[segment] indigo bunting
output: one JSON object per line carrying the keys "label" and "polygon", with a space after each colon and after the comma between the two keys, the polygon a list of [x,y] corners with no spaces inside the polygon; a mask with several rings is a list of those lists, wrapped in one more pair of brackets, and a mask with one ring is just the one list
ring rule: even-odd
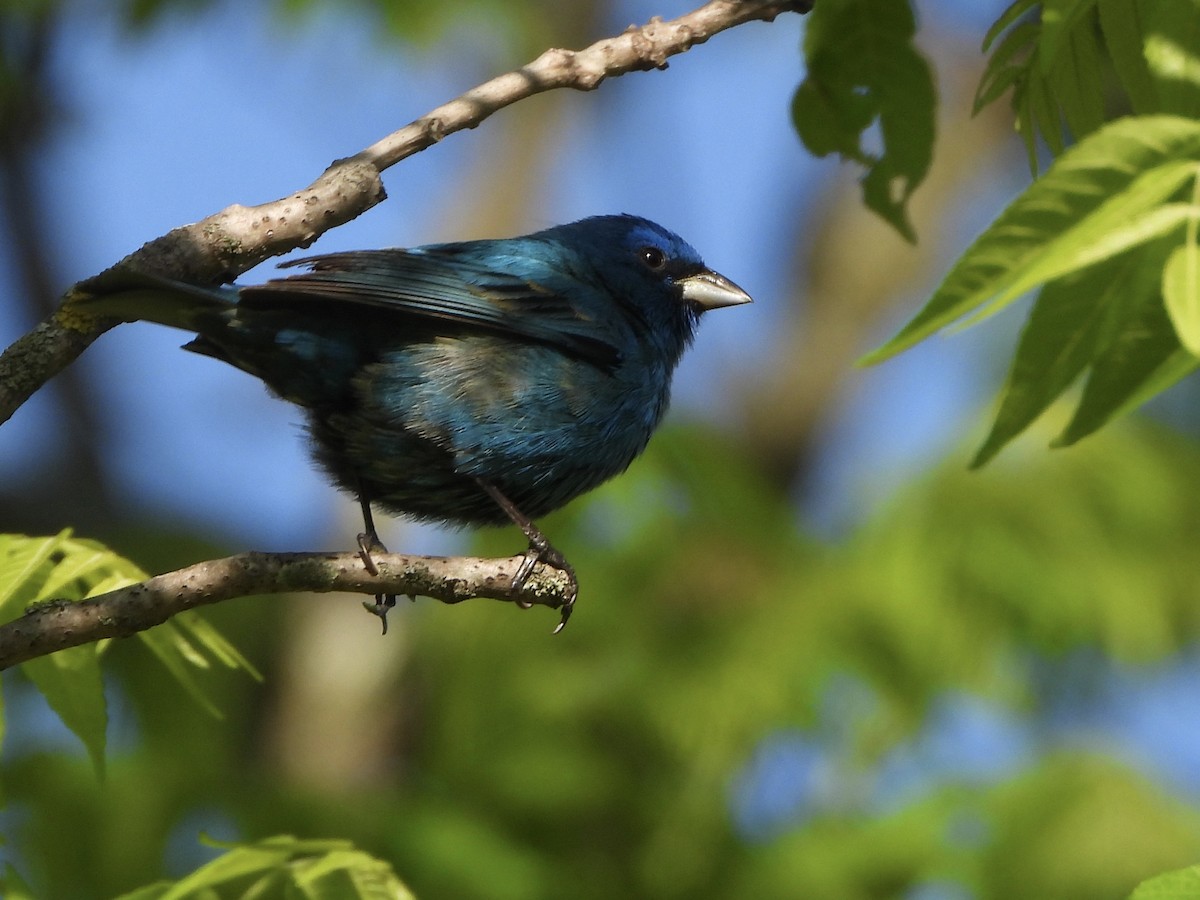
{"label": "indigo bunting", "polygon": [[[575,574],[532,521],[622,472],[642,452],[667,408],[672,373],[706,310],[751,302],[736,284],[709,269],[691,246],[667,229],[634,215],[596,216],[519,237],[381,250],[331,253],[281,264],[307,270],[257,286],[209,288],[133,273],[117,293],[78,297],[72,302],[94,315],[151,321],[197,333],[184,349],[217,358],[262,380],[274,393],[306,410],[315,458],[340,488],[359,498],[366,530],[358,539],[363,564],[375,574],[371,551],[385,551],[375,532],[370,505],[419,520],[474,526],[513,522],[523,529],[530,547],[513,583],[518,590],[539,560]],[[383,618],[395,598],[378,596],[373,610]],[[562,608],[561,629],[574,606],[574,590]]]}

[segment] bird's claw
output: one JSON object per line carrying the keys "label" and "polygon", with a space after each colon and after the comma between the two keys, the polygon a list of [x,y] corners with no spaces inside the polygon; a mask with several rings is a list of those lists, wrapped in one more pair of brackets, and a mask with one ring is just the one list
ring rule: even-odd
{"label": "bird's claw", "polygon": [[496,486],[481,478],[475,478],[477,484],[508,516],[524,533],[529,541],[528,549],[511,582],[511,588],[518,606],[527,609],[534,604],[519,596],[534,568],[539,561],[567,574],[570,582],[570,592],[561,605],[561,619],[554,633],[562,631],[573,609],[578,591],[578,584],[574,570],[562,553],[557,550],[531,520],[520,511]]}
{"label": "bird's claw", "polygon": [[387,549],[381,542],[376,534],[372,531],[358,534],[356,539],[359,549],[358,554],[363,563],[366,570],[373,577],[378,575],[379,571],[372,557],[372,552],[387,553]]}
{"label": "bird's claw", "polygon": [[563,603],[560,609],[560,621],[551,634],[559,634],[565,627],[572,613],[578,594],[578,587],[573,572],[571,572],[571,586],[570,593]]}
{"label": "bird's claw", "polygon": [[[384,553],[388,552],[386,548],[373,530],[357,534],[358,554],[368,574],[374,577],[379,576],[379,570],[372,556],[373,552]],[[362,606],[382,620],[382,634],[386,635],[388,627],[387,614],[396,604],[396,594],[375,594],[375,603],[364,601]]]}
{"label": "bird's claw", "polygon": [[375,602],[363,601],[362,605],[369,612],[379,617],[382,623],[382,634],[386,635],[388,628],[387,614],[396,605],[396,595],[392,594],[375,594]]}
{"label": "bird's claw", "polygon": [[[519,595],[536,566],[540,562],[566,573],[570,581],[569,594],[561,606],[561,619],[552,634],[557,634],[563,630],[572,612],[578,593],[578,585],[573,567],[559,551],[543,538],[539,540],[532,540],[511,582],[512,591]],[[535,604],[531,601],[518,597],[516,604],[523,609],[529,609]]]}

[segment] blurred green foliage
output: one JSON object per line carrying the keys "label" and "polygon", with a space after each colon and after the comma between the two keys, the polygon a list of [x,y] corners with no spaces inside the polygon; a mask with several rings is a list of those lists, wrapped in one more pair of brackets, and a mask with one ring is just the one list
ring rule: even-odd
{"label": "blurred green foliage", "polygon": [[[1196,639],[1199,612],[1189,546],[1200,524],[1200,505],[1189,488],[1200,476],[1200,451],[1191,443],[1149,428],[1122,427],[1069,454],[1019,454],[981,474],[964,473],[959,459],[910,485],[854,533],[831,545],[804,536],[786,499],[756,477],[740,447],[712,431],[677,427],[661,435],[630,473],[545,523],[580,571],[585,590],[571,628],[551,639],[551,618],[485,600],[450,608],[420,600],[382,640],[351,597],[337,614],[362,619],[361,641],[392,640],[407,659],[380,714],[393,723],[382,772],[346,785],[306,783],[277,768],[263,730],[284,680],[279,598],[224,604],[214,622],[268,671],[265,686],[219,673],[209,687],[228,720],[212,721],[155,674],[155,661],[132,645],[113,647],[112,669],[133,736],[110,751],[108,779],[99,785],[81,755],[30,747],[10,754],[4,773],[4,797],[20,825],[9,831],[24,873],[47,898],[107,897],[161,877],[164,856],[201,812],[241,839],[276,833],[341,837],[391,863],[419,897],[902,897],[918,885],[949,881],[981,897],[1120,898],[1153,872],[1185,865],[1200,855],[1200,813],[1113,759],[1047,741],[1019,772],[990,779],[947,778],[882,806],[871,799],[888,756],[914,737],[947,692],[971,692],[1036,725],[1051,716],[1044,664],[1087,650],[1136,667],[1164,659]],[[823,741],[832,794],[757,835],[739,830],[733,813],[738,783],[764,742],[786,731]],[[514,535],[495,531],[476,549],[510,553]]]}

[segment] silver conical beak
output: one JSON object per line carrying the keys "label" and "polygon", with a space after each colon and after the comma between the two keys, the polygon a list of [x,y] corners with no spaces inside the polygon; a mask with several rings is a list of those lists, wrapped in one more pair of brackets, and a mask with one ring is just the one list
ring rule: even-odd
{"label": "silver conical beak", "polygon": [[677,280],[676,284],[681,288],[684,299],[694,304],[704,311],[725,307],[739,305],[752,302],[752,298],[741,288],[732,281],[717,273],[710,270],[703,270],[696,273]]}

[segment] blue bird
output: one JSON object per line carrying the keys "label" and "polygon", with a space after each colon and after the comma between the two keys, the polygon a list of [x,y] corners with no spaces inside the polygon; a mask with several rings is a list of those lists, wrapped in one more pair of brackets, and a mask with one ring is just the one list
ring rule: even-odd
{"label": "blue bird", "polygon": [[[357,539],[364,565],[375,574],[372,551],[385,552],[373,528],[371,505],[419,520],[469,527],[515,522],[529,539],[529,551],[513,582],[518,590],[538,561],[575,572],[532,522],[622,472],[644,449],[667,408],[672,374],[704,311],[751,302],[741,287],[706,267],[692,246],[663,227],[633,215],[591,217],[519,237],[320,255],[281,264],[308,270],[256,286],[204,288],[131,272],[103,295],[78,296],[71,302],[93,315],[150,321],[196,332],[186,349],[224,361],[262,380],[274,393],[306,410],[315,458],[341,489],[359,498],[366,531]],[[395,598],[379,596],[373,610],[384,619]],[[562,608],[561,630],[574,604],[574,591]]]}

